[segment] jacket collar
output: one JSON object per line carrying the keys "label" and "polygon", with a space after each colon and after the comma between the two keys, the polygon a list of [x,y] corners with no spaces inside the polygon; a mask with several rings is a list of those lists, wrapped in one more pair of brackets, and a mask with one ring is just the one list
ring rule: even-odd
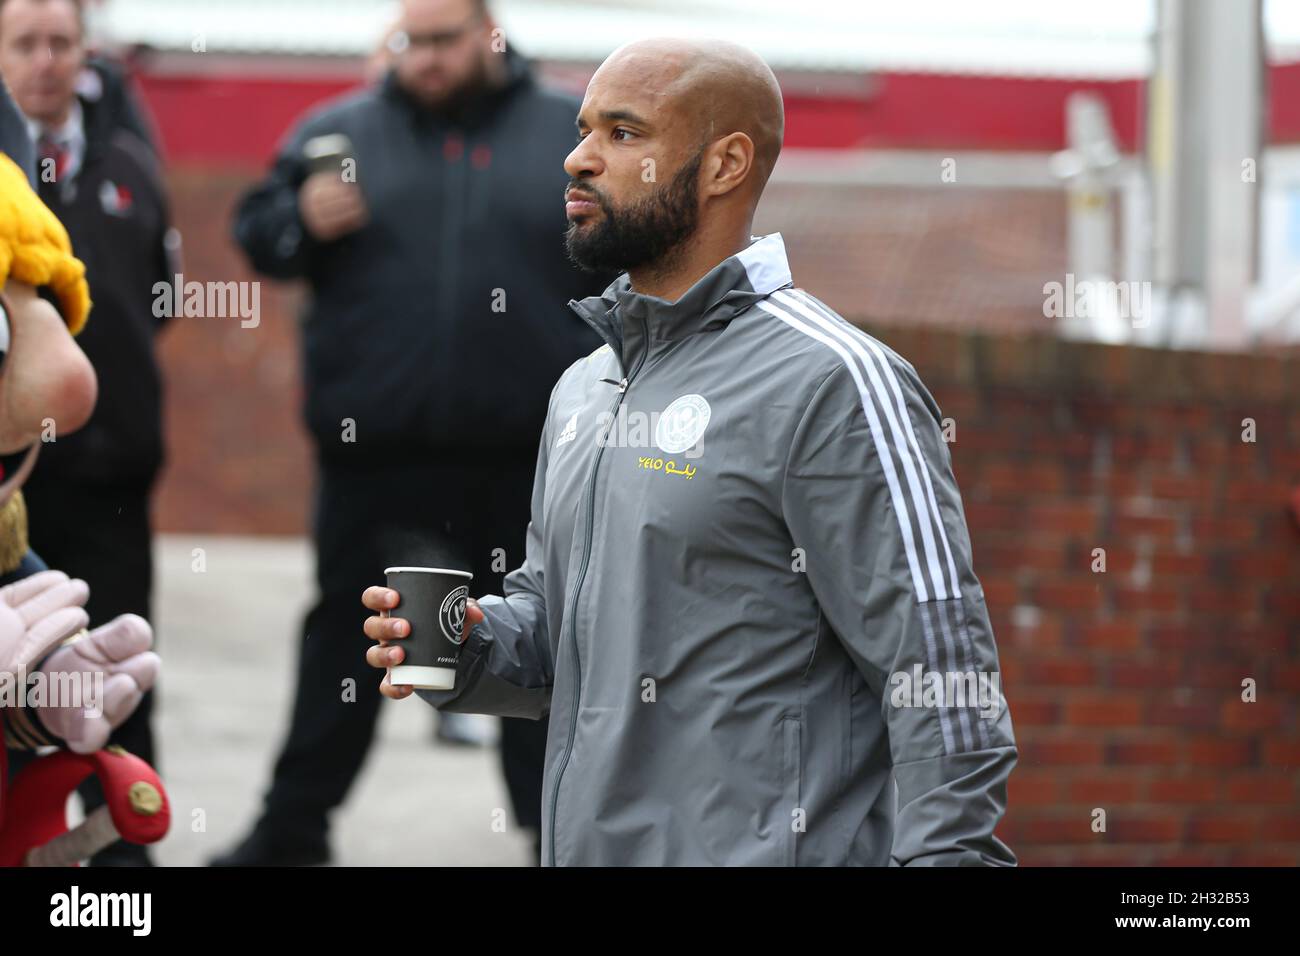
{"label": "jacket collar", "polygon": [[626,273],[622,274],[599,295],[569,302],[569,306],[595,330],[623,359],[624,370],[629,369],[633,338],[640,339],[639,328],[644,328],[651,343],[677,340],[699,331],[723,327],[734,317],[773,292],[793,284],[783,241],[780,232],[754,238],[747,248],[721,262],[702,277],[675,302],[635,292]]}

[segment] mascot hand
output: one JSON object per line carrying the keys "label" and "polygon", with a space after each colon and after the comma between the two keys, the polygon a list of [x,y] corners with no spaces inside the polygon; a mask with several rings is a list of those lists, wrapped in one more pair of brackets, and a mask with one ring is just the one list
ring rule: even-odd
{"label": "mascot hand", "polygon": [[[78,753],[90,753],[105,747],[112,730],[120,725],[138,705],[144,693],[154,685],[161,663],[158,655],[149,650],[153,641],[151,626],[139,615],[125,614],[97,628],[81,639],[60,648],[46,662],[40,670],[51,678],[51,687],[67,681],[55,675],[70,673],[86,674],[82,706],[42,707],[37,710],[40,720],[49,731],[64,739],[71,750]],[[93,682],[96,673],[102,673],[102,692]]]}
{"label": "mascot hand", "polygon": [[33,666],[61,641],[86,627],[89,619],[83,607],[89,596],[88,584],[80,579],[70,579],[61,571],[43,571],[0,589],[0,672],[16,674]]}

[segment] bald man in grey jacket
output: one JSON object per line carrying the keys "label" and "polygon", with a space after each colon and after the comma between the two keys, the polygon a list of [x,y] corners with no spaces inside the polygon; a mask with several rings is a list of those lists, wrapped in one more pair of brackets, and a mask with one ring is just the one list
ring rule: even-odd
{"label": "bald man in grey jacket", "polygon": [[[602,295],[569,303],[605,342],[566,371],[552,392],[539,450],[525,563],[506,578],[503,594],[469,603],[454,690],[416,692],[446,710],[550,717],[543,792],[543,852],[546,865],[1015,865],[1015,855],[994,835],[1017,754],[993,637],[936,404],[909,362],[794,285],[780,234],[751,237],[754,210],[780,150],[783,124],[779,86],[762,60],[733,44],[654,39],[621,47],[594,74],[578,117],[579,143],[566,161],[569,254],[586,265],[626,270]],[[364,595],[370,664],[388,668],[406,659],[400,641],[410,633],[396,590],[372,586]],[[391,698],[411,695],[388,676],[380,687]]]}

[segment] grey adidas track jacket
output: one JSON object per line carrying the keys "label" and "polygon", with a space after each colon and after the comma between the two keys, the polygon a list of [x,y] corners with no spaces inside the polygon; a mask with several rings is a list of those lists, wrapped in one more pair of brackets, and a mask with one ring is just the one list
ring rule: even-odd
{"label": "grey adidas track jacket", "polygon": [[504,594],[479,601],[487,619],[466,638],[454,691],[418,691],[432,705],[450,711],[551,718],[543,786],[543,862],[548,865],[663,865],[1016,864],[1014,854],[994,834],[1016,757],[1011,718],[1000,691],[997,652],[935,403],[909,363],[793,285],[780,234],[771,234],[721,263],[674,303],[632,292],[625,274],[600,296],[569,303],[607,342],[565,372],[552,392],[540,446],[524,562],[505,578]]}

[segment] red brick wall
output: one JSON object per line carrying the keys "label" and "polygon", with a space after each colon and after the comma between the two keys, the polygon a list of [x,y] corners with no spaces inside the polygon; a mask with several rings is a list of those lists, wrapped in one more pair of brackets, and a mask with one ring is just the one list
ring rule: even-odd
{"label": "red brick wall", "polygon": [[[952,462],[961,487],[979,573],[998,637],[1005,684],[1021,753],[1001,834],[1027,864],[1300,864],[1300,531],[1287,503],[1300,475],[1300,357],[1207,355],[1062,342],[1049,337],[995,337],[912,328],[872,330],[913,362],[957,430]],[[1257,703],[1242,702],[1242,680],[1256,681]],[[1092,832],[1093,808],[1106,810],[1106,833]],[[1241,441],[1245,417],[1256,421],[1256,442]],[[1095,547],[1105,551],[1105,573],[1092,571]]]}
{"label": "red brick wall", "polygon": [[[1300,534],[1286,504],[1300,477],[1300,357],[1205,355],[1060,342],[1049,333],[967,332],[956,326],[1041,329],[1041,282],[1059,275],[1064,256],[1058,197],[981,197],[955,193],[914,216],[879,191],[853,193],[858,213],[839,212],[835,249],[817,243],[826,223],[798,212],[813,200],[785,190],[764,210],[765,228],[784,232],[797,281],[856,319],[873,302],[890,325],[868,328],[914,363],[957,429],[952,455],[996,632],[1021,755],[1001,833],[1027,864],[1300,863]],[[301,533],[311,501],[308,448],[298,421],[297,347],[293,288],[266,282],[259,328],[241,329],[237,320],[179,319],[162,349],[168,382],[170,463],[157,502],[161,529],[245,533]],[[178,222],[185,234],[187,279],[252,279],[227,239],[230,207],[244,179],[182,170],[170,176]],[[924,269],[869,251],[892,247],[925,248]],[[1241,702],[1241,680],[1256,680],[1258,703]],[[1241,442],[1243,417],[1256,420],[1257,442]],[[1106,833],[1091,831],[1093,808],[1106,810]],[[1105,549],[1106,573],[1091,571],[1094,548]],[[957,209],[963,229],[936,230]],[[992,229],[1000,236],[996,258],[984,236]],[[907,302],[916,304],[915,320],[904,322]]]}
{"label": "red brick wall", "polygon": [[[165,333],[160,349],[166,388],[167,462],[156,503],[156,521],[159,529],[235,533],[293,534],[305,532],[310,512],[311,480],[309,446],[299,421],[300,385],[296,311],[301,295],[296,284],[261,281],[261,319],[257,328],[242,328],[239,318],[176,318]],[[248,177],[189,169],[169,175],[174,221],[183,234],[183,273],[186,281],[257,280],[229,238],[231,214],[236,197],[249,183]]]}

